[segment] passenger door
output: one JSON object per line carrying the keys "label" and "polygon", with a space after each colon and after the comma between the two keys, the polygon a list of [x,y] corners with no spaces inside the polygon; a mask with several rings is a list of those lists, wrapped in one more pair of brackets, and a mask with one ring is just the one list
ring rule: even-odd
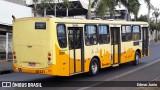
{"label": "passenger door", "polygon": [[113,66],[115,64],[119,64],[120,62],[120,60],[121,49],[120,44],[121,46],[120,38],[120,27],[112,27],[110,28],[111,32],[111,42],[112,50],[112,54]]}
{"label": "passenger door", "polygon": [[70,74],[72,74],[79,73],[84,71],[84,51],[83,36],[83,28],[81,27],[68,27],[68,34],[69,48],[69,52],[70,68]]}

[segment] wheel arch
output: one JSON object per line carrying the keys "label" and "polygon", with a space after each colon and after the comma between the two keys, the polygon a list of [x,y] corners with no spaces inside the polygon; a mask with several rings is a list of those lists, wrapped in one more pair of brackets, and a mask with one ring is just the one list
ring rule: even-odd
{"label": "wheel arch", "polygon": [[137,49],[136,52],[138,52],[141,59],[141,53],[140,49]]}
{"label": "wheel arch", "polygon": [[[97,59],[99,64],[99,68],[101,68],[101,62],[99,57],[98,56],[94,56],[94,58],[93,56],[91,60],[93,59],[96,58]],[[91,61],[90,62],[91,65]]]}

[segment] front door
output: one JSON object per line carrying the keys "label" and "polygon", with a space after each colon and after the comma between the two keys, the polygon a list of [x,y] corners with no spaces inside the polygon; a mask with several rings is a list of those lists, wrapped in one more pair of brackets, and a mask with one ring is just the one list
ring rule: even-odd
{"label": "front door", "polygon": [[120,41],[120,28],[118,27],[111,27],[110,31],[111,29],[111,37],[112,51],[112,56],[113,64],[119,64],[120,62],[120,55],[121,53],[120,44],[121,46]]}
{"label": "front door", "polygon": [[84,51],[83,47],[84,49],[83,42],[83,28],[81,27],[68,27],[68,34],[69,50],[70,66],[70,74],[74,74],[76,73],[83,72],[84,70]]}
{"label": "front door", "polygon": [[148,33],[148,28],[146,27],[142,27],[142,55],[144,56],[148,56],[148,45],[149,39],[148,36],[149,38]]}

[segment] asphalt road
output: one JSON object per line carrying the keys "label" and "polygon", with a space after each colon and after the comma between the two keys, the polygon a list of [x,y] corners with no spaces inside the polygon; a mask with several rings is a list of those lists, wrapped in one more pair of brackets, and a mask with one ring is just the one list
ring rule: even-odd
{"label": "asphalt road", "polygon": [[[160,76],[160,68],[159,70],[160,62],[160,43],[158,43],[151,46],[151,53],[150,57],[147,57],[140,60],[140,64],[137,66],[132,66],[132,64],[130,63],[125,64],[118,66],[120,67],[102,69],[97,76],[91,77],[89,77],[85,74],[76,75],[71,77],[56,77],[45,75],[30,74],[22,73],[17,73],[5,74],[0,76],[0,81],[31,81],[35,82],[37,81],[44,82],[49,82],[59,85],[59,84],[63,86],[63,84],[65,85],[66,83],[58,83],[61,82],[74,82],[74,84],[78,84],[83,86],[85,87],[61,87],[35,88],[23,88],[23,90],[32,90],[30,89],[36,90],[34,89],[41,90],[45,90],[43,89],[50,90],[76,90],[74,89],[83,90],[98,90],[96,89],[105,90],[134,90],[137,88],[133,87],[128,87],[124,88],[116,87],[93,87],[103,84],[105,84],[105,82],[96,82],[99,81],[150,81],[154,80],[158,77]],[[17,88],[0,88],[0,90],[17,90]],[[81,81],[82,82],[77,82],[77,81]],[[20,89],[19,87],[18,89]],[[87,82],[89,83],[86,83]]]}

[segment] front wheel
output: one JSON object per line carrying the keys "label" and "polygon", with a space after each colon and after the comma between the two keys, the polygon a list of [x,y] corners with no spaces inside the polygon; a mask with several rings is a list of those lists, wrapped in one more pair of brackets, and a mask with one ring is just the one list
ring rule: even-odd
{"label": "front wheel", "polygon": [[94,57],[91,61],[90,65],[89,74],[90,76],[94,76],[98,73],[99,69],[99,64],[97,59],[95,58]]}
{"label": "front wheel", "polygon": [[135,55],[135,60],[133,61],[133,65],[135,65],[135,66],[139,64],[139,62],[140,56],[138,52],[136,52]]}

